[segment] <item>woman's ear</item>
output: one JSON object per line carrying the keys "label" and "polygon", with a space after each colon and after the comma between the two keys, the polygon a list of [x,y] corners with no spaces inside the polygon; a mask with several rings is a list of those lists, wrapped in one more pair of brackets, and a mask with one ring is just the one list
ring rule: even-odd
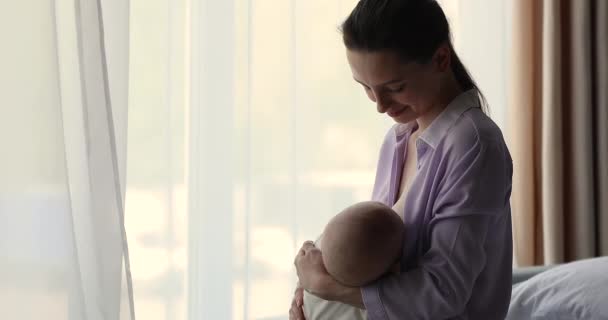
{"label": "woman's ear", "polygon": [[450,70],[451,60],[451,50],[450,46],[446,43],[444,43],[437,49],[433,57],[433,63],[439,72],[444,72]]}

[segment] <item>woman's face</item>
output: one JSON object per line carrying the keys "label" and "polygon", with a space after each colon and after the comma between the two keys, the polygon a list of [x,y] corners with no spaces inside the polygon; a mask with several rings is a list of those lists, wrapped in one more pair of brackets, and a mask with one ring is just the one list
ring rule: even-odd
{"label": "woman's face", "polygon": [[433,112],[437,107],[440,91],[440,86],[445,69],[437,55],[427,64],[422,64],[413,62],[403,63],[395,53],[387,51],[373,52],[368,52],[352,50],[347,50],[347,57],[354,79],[362,85],[370,100],[376,103],[378,112],[385,113],[399,123],[407,123],[425,116]]}

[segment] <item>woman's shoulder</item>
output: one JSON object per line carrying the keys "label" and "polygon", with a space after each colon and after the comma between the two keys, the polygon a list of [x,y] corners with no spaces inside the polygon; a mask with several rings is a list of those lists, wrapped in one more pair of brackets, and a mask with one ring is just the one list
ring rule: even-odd
{"label": "woman's shoulder", "polygon": [[461,117],[454,125],[447,136],[449,138],[457,138],[454,140],[478,140],[484,143],[499,142],[503,142],[504,140],[503,135],[501,130],[495,122],[479,108],[471,108],[464,112]]}
{"label": "woman's shoulder", "polygon": [[462,93],[453,100],[425,130],[421,134],[420,138],[434,149],[440,151],[444,149],[448,151],[468,150],[472,147],[479,144],[504,143],[501,130],[482,110],[478,90],[472,89]]}
{"label": "woman's shoulder", "polygon": [[442,142],[439,147],[446,153],[450,153],[456,155],[462,155],[476,149],[478,150],[491,148],[492,149],[502,149],[506,150],[506,144],[501,130],[496,123],[479,108],[471,108],[462,113],[460,117],[453,124],[447,131]]}

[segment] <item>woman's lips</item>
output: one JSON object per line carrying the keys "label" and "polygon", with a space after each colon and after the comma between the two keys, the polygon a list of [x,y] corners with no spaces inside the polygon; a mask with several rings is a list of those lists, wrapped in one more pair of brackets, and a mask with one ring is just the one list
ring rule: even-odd
{"label": "woman's lips", "polygon": [[391,110],[387,112],[388,115],[393,118],[397,117],[403,113],[403,112],[406,108],[407,107],[402,107],[402,108],[395,110]]}

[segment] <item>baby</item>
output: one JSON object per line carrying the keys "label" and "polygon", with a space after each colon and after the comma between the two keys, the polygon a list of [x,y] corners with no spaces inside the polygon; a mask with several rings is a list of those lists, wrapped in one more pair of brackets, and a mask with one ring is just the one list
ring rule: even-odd
{"label": "baby", "polygon": [[[392,270],[401,255],[403,232],[403,222],[397,213],[382,203],[369,201],[358,203],[347,208],[330,220],[320,238],[315,244],[322,252],[323,262],[329,274],[337,281],[346,286],[357,287],[367,284]],[[367,319],[365,310],[337,302],[323,300],[305,291],[303,309],[306,320],[316,320]]]}

